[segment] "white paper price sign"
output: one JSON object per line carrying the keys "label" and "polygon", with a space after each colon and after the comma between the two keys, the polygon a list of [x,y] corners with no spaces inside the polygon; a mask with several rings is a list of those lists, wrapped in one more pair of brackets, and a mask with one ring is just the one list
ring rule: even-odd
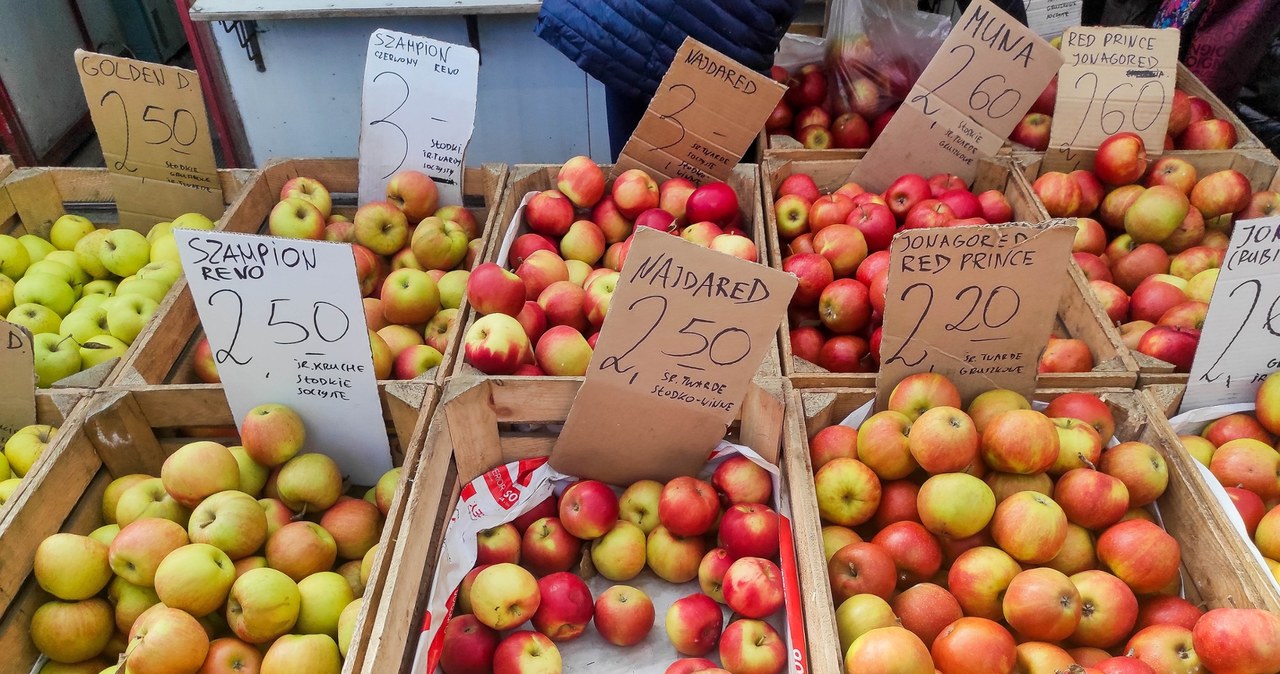
{"label": "white paper price sign", "polygon": [[464,155],[473,131],[478,85],[479,53],[472,48],[379,28],[370,35],[363,82],[359,150],[359,198],[361,203],[385,199],[385,188],[391,177],[399,170],[417,170],[431,177],[439,187],[441,205],[461,205]]}
{"label": "white paper price sign", "polygon": [[1028,21],[1028,26],[1043,38],[1048,39],[1060,35],[1068,28],[1081,25],[1083,0],[1026,0],[1025,5]]}
{"label": "white paper price sign", "polygon": [[1280,217],[1237,221],[1228,251],[1215,286],[1181,409],[1187,411],[1209,406],[1253,401],[1258,388],[1267,375],[1280,370]]}
{"label": "white paper price sign", "polygon": [[238,424],[253,407],[266,403],[288,404],[305,420],[308,436],[306,450],[325,453],[336,460],[353,483],[371,486],[391,466],[388,442],[380,404],[351,245],[242,234],[175,229],[183,267],[232,410]]}
{"label": "white paper price sign", "polygon": [[0,446],[20,428],[36,423],[35,384],[32,338],[23,328],[0,319]]}

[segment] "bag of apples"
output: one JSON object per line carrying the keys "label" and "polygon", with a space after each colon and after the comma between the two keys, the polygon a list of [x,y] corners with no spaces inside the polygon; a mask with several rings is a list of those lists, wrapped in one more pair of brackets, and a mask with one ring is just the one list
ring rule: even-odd
{"label": "bag of apples", "polygon": [[552,469],[545,457],[504,464],[464,485],[444,538],[415,659],[414,672],[584,671],[609,661],[609,672],[804,672],[806,648],[788,506],[781,498],[779,469],[748,448],[721,441],[698,478],[678,477],[665,484],[645,479],[620,490],[595,480],[579,480]]}

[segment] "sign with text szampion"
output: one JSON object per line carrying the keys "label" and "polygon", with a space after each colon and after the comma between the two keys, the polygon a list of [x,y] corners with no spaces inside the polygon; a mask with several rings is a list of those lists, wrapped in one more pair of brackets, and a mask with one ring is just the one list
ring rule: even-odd
{"label": "sign with text szampion", "polygon": [[765,121],[785,92],[785,86],[740,64],[692,38],[685,38],[639,124],[621,153],[612,172],[613,178],[626,170],[638,168],[644,170],[658,182],[675,177],[683,177],[697,184],[715,180],[726,180],[749,146],[756,138]]}
{"label": "sign with text szampion", "polygon": [[391,466],[389,448],[373,367],[373,361],[351,246],[346,244],[195,230],[175,230],[183,268],[232,410],[239,425],[251,408],[267,402],[291,406],[305,421],[308,436],[305,450],[324,453],[336,460],[353,483],[371,486]]}
{"label": "sign with text szampion", "polygon": [[1217,278],[1181,407],[1183,412],[1213,405],[1252,402],[1265,376],[1280,370],[1280,217],[1236,221],[1230,244]]}
{"label": "sign with text szampion", "polygon": [[0,319],[0,446],[21,428],[36,423],[34,356],[31,336],[24,328]]}
{"label": "sign with text szampion", "polygon": [[191,212],[199,212],[215,220],[222,216],[224,206],[205,106],[198,74],[186,69],[77,50],[75,60],[92,119],[100,140],[112,184],[121,224],[141,228]]}
{"label": "sign with text szampion", "polygon": [[359,199],[361,203],[385,199],[385,188],[391,177],[400,170],[417,170],[431,177],[438,185],[441,205],[461,205],[464,156],[473,132],[477,96],[479,61],[478,51],[469,47],[378,28],[370,36],[363,79],[359,149]]}
{"label": "sign with text szampion", "polygon": [[966,402],[978,393],[998,387],[1029,394],[1035,389],[1038,361],[1052,331],[1061,293],[1068,281],[1067,270],[1075,228],[1066,221],[1054,221],[1038,225],[1012,224],[904,230],[892,240],[878,382],[878,402],[882,407],[893,387],[909,374],[930,371],[944,374],[956,384]]}
{"label": "sign with text szampion", "polygon": [[1056,149],[1096,149],[1107,137],[1120,132],[1133,132],[1142,137],[1149,153],[1162,153],[1175,88],[1180,35],[1176,30],[1126,27],[1074,27],[1064,31],[1062,43],[1063,66],[1060,72],[1049,146]]}
{"label": "sign with text szampion", "polygon": [[642,229],[636,234],[583,383],[550,458],[553,466],[564,473],[624,485],[643,478],[663,480],[698,472],[731,423],[768,349],[774,348],[774,338],[798,282],[794,276],[701,247],[657,230]]}

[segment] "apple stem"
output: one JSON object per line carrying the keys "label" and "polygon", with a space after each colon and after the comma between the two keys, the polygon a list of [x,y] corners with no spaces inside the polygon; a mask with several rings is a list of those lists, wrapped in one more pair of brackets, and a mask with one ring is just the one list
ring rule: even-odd
{"label": "apple stem", "polygon": [[1096,471],[1098,469],[1096,465],[1086,457],[1081,454],[1076,454],[1081,460],[1088,468]]}
{"label": "apple stem", "polygon": [[291,518],[291,521],[296,521],[303,520],[307,513],[307,504],[304,503],[302,510]]}
{"label": "apple stem", "polygon": [[[57,346],[60,347],[68,340],[70,339],[74,341],[73,335],[68,335],[57,343]],[[78,346],[79,346],[79,342],[75,342]]]}

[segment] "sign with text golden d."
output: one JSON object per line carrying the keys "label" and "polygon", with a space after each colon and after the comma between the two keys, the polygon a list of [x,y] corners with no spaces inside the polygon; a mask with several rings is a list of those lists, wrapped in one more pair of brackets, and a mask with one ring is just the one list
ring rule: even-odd
{"label": "sign with text golden d.", "polygon": [[1039,356],[1048,342],[1062,294],[1070,282],[1067,271],[1075,229],[1065,220],[1039,224],[1011,224],[904,230],[892,239],[878,383],[878,403],[882,406],[893,386],[909,374],[928,371],[941,373],[956,383],[965,401],[993,387],[1011,389],[1029,395],[1035,388]]}
{"label": "sign with text golden d.", "polygon": [[0,446],[17,431],[36,422],[34,356],[31,336],[24,328],[0,319]]}
{"label": "sign with text golden d.", "polygon": [[76,49],[75,62],[112,181],[121,224],[139,229],[191,212],[198,212],[216,220],[222,215],[224,205],[200,81],[195,71]]}
{"label": "sign with text golden d.", "polygon": [[785,86],[738,63],[692,38],[686,38],[673,60],[646,112],[620,155],[612,173],[613,178],[628,169],[641,168],[658,182],[673,177],[683,177],[697,184],[717,180],[726,180],[764,125],[765,121],[785,92]]}
{"label": "sign with text golden d.", "polygon": [[230,406],[239,425],[251,409],[266,402],[290,405],[304,420],[307,430],[307,451],[323,452],[334,459],[354,484],[371,485],[392,466],[374,371],[374,366],[351,245],[232,233],[174,229],[184,270]]}
{"label": "sign with text golden d.", "polygon": [[645,228],[636,233],[582,386],[550,458],[553,467],[565,473],[622,485],[643,478],[663,480],[697,473],[734,418],[767,351],[774,348],[777,328],[798,283],[794,276],[701,247],[665,233]]}

